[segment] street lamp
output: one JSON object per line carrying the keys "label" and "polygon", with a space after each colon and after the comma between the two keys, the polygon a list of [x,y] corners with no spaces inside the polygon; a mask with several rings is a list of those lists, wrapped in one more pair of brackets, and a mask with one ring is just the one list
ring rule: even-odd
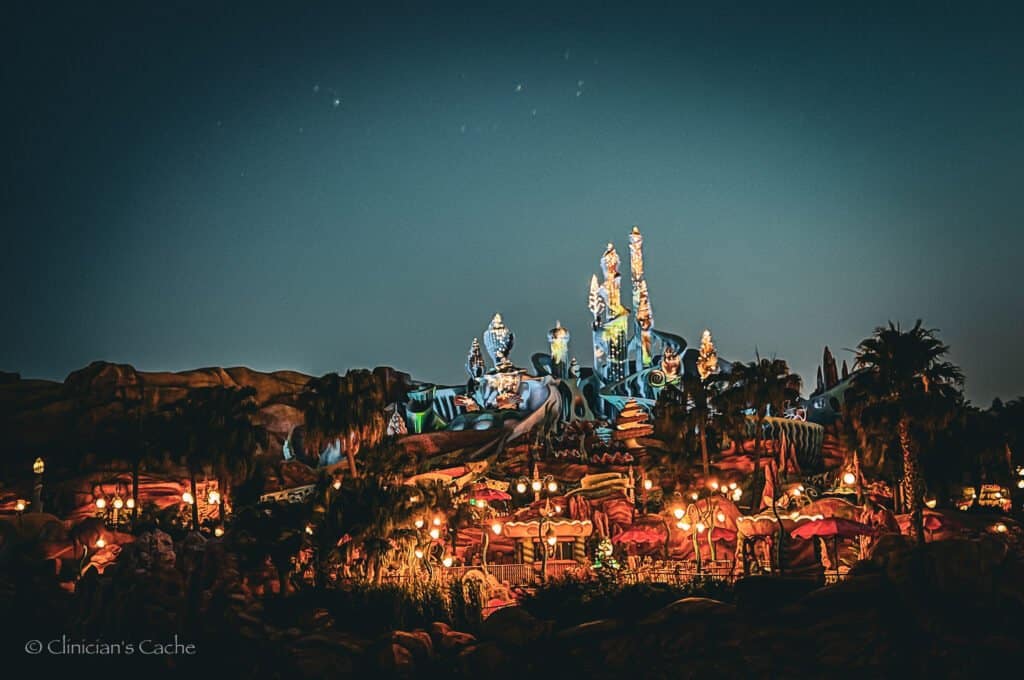
{"label": "street lamp", "polygon": [[42,491],[43,485],[43,476],[45,469],[45,463],[41,457],[37,457],[33,463],[34,484],[33,487],[33,503],[35,508],[34,512],[43,513]]}

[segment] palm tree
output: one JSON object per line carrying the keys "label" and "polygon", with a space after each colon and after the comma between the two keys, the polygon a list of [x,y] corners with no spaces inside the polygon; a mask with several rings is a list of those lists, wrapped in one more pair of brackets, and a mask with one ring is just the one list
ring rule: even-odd
{"label": "palm tree", "polygon": [[760,454],[762,446],[764,419],[768,414],[777,415],[782,412],[786,404],[799,398],[801,383],[800,376],[790,372],[786,360],[762,358],[758,356],[755,361],[748,364],[737,362],[733,363],[728,379],[729,383],[728,392],[739,401],[745,401],[748,407],[754,409],[755,425],[755,453]]}
{"label": "palm tree", "polygon": [[224,493],[231,481],[248,475],[254,449],[265,438],[265,431],[252,423],[257,410],[254,401],[255,390],[251,388],[240,389],[217,386],[194,389],[185,397],[167,407],[177,439],[171,446],[184,458],[189,474],[190,490],[193,500],[191,505],[193,528],[199,527],[197,484],[197,476],[208,467],[212,466]]}
{"label": "palm tree", "polygon": [[323,450],[325,444],[338,441],[345,451],[351,477],[357,474],[355,456],[362,447],[376,447],[384,438],[386,431],[384,415],[386,396],[383,384],[374,373],[363,369],[348,371],[343,377],[333,372],[309,381],[299,398],[300,408],[303,412],[307,438],[318,454]]}
{"label": "palm tree", "polygon": [[655,422],[661,424],[661,430],[677,444],[692,450],[692,435],[696,435],[696,439],[701,455],[704,479],[710,478],[710,463],[707,444],[707,431],[712,414],[710,405],[708,385],[697,376],[684,376],[678,387],[668,386],[662,390],[655,406]]}
{"label": "palm tree", "polygon": [[856,350],[855,368],[862,369],[850,380],[857,397],[876,423],[881,420],[895,423],[902,459],[901,495],[911,514],[912,533],[918,542],[924,542],[923,519],[924,492],[918,449],[920,430],[926,430],[942,421],[942,415],[957,398],[964,376],[957,366],[942,359],[950,349],[936,337],[936,331],[922,327],[922,321],[918,320],[910,330],[904,331],[890,320],[888,327],[877,327],[873,335],[861,341]]}

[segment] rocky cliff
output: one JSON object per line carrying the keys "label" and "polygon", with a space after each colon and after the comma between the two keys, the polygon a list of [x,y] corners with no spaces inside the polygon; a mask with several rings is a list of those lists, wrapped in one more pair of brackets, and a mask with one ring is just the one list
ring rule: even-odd
{"label": "rocky cliff", "polygon": [[[62,382],[22,379],[16,374],[4,373],[0,382],[0,451],[3,468],[28,471],[36,455],[44,456],[48,463],[60,464],[88,452],[83,449],[103,426],[120,419],[136,417],[135,405],[142,402],[144,412],[153,412],[184,397],[193,389],[215,386],[255,389],[260,422],[270,433],[270,454],[280,455],[282,444],[294,427],[301,425],[303,418],[297,406],[299,394],[311,376],[292,371],[259,372],[245,367],[203,368],[179,372],[142,372],[129,365],[95,362],[84,368],[73,372]],[[385,366],[373,370],[382,380],[392,401],[402,398],[411,381],[408,375]]]}

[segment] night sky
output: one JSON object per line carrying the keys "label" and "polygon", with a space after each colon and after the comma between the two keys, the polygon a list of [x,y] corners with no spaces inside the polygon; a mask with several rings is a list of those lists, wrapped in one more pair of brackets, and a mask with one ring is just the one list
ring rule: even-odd
{"label": "night sky", "polygon": [[467,346],[498,310],[519,338],[512,359],[525,367],[557,319],[573,332],[572,353],[591,364],[586,292],[605,244],[612,239],[626,262],[628,228],[638,223],[646,236],[648,278],[656,327],[679,333],[695,346],[704,327],[711,328],[723,357],[750,361],[756,350],[788,360],[811,389],[824,344],[846,359],[859,340],[889,319],[938,327],[968,377],[967,396],[979,405],[1024,394],[1021,252],[1024,241],[1024,22],[1012,3],[740,3],[718,1],[609,8],[593,3],[547,7],[547,3],[359,4],[159,2],[47,4],[7,7],[2,23],[2,151],[0,213],[5,241],[0,369],[54,379],[99,358],[159,371],[214,365],[324,372],[385,363],[438,383],[460,383]]}

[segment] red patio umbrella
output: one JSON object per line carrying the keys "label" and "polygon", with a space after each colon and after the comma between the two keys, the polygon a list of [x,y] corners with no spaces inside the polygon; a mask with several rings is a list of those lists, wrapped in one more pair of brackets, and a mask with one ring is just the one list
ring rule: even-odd
{"label": "red patio umbrella", "polygon": [[508,501],[512,499],[511,495],[496,489],[485,487],[471,491],[470,498],[475,500],[491,502],[496,501]]}
{"label": "red patio umbrella", "polygon": [[656,543],[664,541],[664,534],[650,527],[632,527],[625,531],[612,537],[614,543]]}
{"label": "red patio umbrella", "polygon": [[839,573],[839,554],[838,545],[840,537],[850,538],[862,535],[874,536],[878,530],[868,525],[856,521],[838,517],[828,517],[822,519],[811,521],[799,526],[790,533],[792,537],[810,540],[816,537],[833,538],[836,558],[835,563],[837,576]]}

